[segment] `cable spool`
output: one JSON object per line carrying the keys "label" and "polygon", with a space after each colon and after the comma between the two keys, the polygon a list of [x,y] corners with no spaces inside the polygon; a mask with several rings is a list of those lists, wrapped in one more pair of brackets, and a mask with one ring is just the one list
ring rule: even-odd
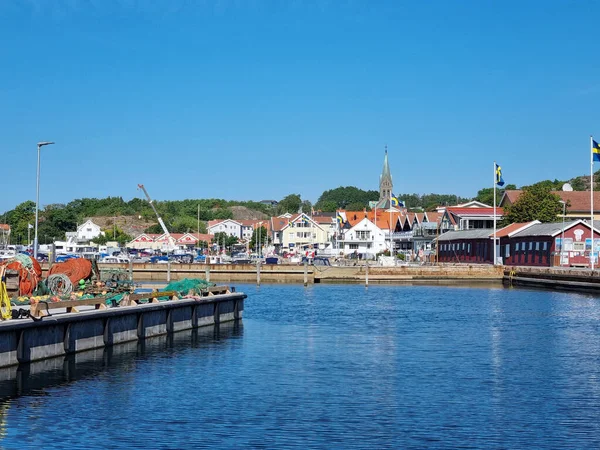
{"label": "cable spool", "polygon": [[60,274],[54,274],[49,276],[46,281],[47,286],[52,295],[65,296],[70,295],[73,289],[73,286],[69,277],[64,274],[58,273]]}

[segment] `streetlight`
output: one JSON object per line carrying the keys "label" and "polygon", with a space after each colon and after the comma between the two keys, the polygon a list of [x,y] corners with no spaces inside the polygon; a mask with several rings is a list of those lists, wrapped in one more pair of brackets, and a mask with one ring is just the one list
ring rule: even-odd
{"label": "streetlight", "polygon": [[562,200],[558,200],[563,206],[563,207],[562,230],[561,235],[560,258],[559,265],[562,265],[562,258],[564,246],[564,226],[566,211],[566,202]]}
{"label": "streetlight", "polygon": [[36,199],[35,222],[34,243],[33,247],[34,259],[37,259],[38,253],[38,238],[39,202],[39,195],[40,173],[40,150],[42,146],[55,144],[52,142],[42,141],[37,144],[37,168],[36,191]]}

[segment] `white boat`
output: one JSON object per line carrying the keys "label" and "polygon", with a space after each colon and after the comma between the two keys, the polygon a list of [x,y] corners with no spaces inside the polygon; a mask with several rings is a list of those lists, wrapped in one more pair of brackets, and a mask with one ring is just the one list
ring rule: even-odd
{"label": "white boat", "polygon": [[14,258],[16,255],[16,251],[13,249],[0,249],[0,260],[4,260]]}
{"label": "white boat", "polygon": [[106,256],[104,257],[98,261],[99,263],[120,264],[127,264],[131,261],[128,257],[122,256]]}

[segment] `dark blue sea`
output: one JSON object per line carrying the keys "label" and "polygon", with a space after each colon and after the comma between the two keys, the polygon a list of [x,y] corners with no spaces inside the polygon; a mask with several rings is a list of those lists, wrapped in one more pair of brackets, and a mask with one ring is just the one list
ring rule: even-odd
{"label": "dark blue sea", "polygon": [[82,449],[129,448],[214,449],[261,448],[378,449],[389,448],[600,449],[600,299],[584,295],[544,291],[477,287],[317,285],[306,288],[298,285],[235,285],[248,294],[243,321],[157,339],[21,368],[16,379],[1,382],[0,423],[0,449]]}

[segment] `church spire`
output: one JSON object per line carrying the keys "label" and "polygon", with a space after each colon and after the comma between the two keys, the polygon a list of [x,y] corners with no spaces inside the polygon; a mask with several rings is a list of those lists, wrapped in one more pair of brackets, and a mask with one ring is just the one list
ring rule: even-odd
{"label": "church spire", "polygon": [[393,187],[393,183],[391,173],[389,166],[388,156],[387,145],[385,145],[385,152],[383,168],[382,173],[380,177],[380,181],[379,185],[380,189],[380,194],[379,203],[389,201],[392,194]]}

